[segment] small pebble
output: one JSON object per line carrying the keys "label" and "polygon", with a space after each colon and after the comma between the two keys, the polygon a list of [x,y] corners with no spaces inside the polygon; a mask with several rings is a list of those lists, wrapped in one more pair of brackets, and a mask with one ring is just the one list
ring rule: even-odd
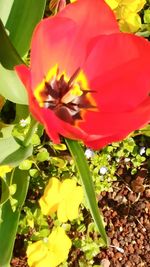
{"label": "small pebble", "polygon": [[101,264],[102,267],[109,267],[110,265],[110,261],[107,259],[103,259],[100,264]]}

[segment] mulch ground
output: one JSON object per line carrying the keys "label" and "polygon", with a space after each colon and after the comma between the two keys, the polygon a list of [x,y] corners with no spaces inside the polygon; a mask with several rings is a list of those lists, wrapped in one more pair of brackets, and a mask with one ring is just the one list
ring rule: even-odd
{"label": "mulch ground", "polygon": [[105,220],[107,224],[107,234],[110,238],[112,247],[111,246],[106,250],[101,250],[101,251],[97,258],[97,263],[100,262],[106,267],[130,267],[134,266],[141,267],[150,267],[150,185],[150,177],[147,176],[146,170],[141,170],[132,180],[130,176],[125,176],[123,180],[118,181],[113,184],[113,193],[102,193],[100,197],[99,206],[102,208]]}

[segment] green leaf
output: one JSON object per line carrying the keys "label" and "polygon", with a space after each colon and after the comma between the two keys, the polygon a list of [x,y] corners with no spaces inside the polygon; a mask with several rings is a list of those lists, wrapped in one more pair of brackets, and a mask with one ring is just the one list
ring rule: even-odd
{"label": "green leaf", "polygon": [[[1,178],[2,184],[2,190],[3,188],[1,197],[0,202],[0,208],[1,206],[2,205],[8,200],[10,195],[9,190],[9,188],[6,181],[4,181],[6,180],[1,177],[0,180]],[[1,218],[0,220],[1,222]]]}
{"label": "green leaf", "polygon": [[15,195],[14,193],[13,199],[19,200],[17,201],[15,211],[13,212],[10,202],[10,200],[4,203],[0,209],[1,217],[2,220],[0,224],[0,240],[3,242],[0,242],[0,266],[3,267],[9,267],[15,240],[21,209],[25,200],[29,184],[29,179],[28,172],[26,171],[22,171],[18,169],[17,168],[14,172],[13,179],[13,184],[16,184],[17,189]]}
{"label": "green leaf", "polygon": [[16,113],[15,122],[13,123],[17,123],[21,121],[19,120],[26,119],[29,115],[29,109],[27,105],[21,105],[17,104],[16,107]]}
{"label": "green leaf", "polygon": [[0,3],[0,17],[4,25],[6,24],[4,23],[6,23],[10,13],[14,0],[1,0]]}
{"label": "green leaf", "polygon": [[37,159],[36,157],[37,161],[42,162],[43,162],[49,159],[49,154],[47,150],[46,149],[42,149],[42,151],[40,151],[37,155]]}
{"label": "green leaf", "polygon": [[150,125],[147,125],[146,127],[140,130],[139,129],[139,133],[141,133],[143,135],[150,137]]}
{"label": "green leaf", "polygon": [[146,151],[146,155],[149,156],[150,156],[150,148],[147,148]]}
{"label": "green leaf", "polygon": [[19,166],[19,169],[22,170],[27,170],[31,169],[32,165],[32,161],[30,160],[25,160],[21,162]]}
{"label": "green leaf", "polygon": [[14,0],[13,3],[7,22],[5,25],[6,28],[9,32],[9,36],[11,41],[21,57],[25,55],[28,52],[30,45],[32,34],[34,29],[37,24],[42,18],[43,17],[46,4],[46,0],[28,0],[22,1],[18,0]]}
{"label": "green leaf", "polygon": [[148,9],[144,11],[144,23],[148,23],[149,25],[150,21],[150,9]]}
{"label": "green leaf", "polygon": [[0,165],[1,163],[1,162],[11,154],[13,153],[18,149],[19,149],[20,146],[19,145],[12,136],[8,138],[0,138]]}
{"label": "green leaf", "polygon": [[3,25],[2,21],[0,20],[0,53],[0,62],[3,66],[4,67],[8,69],[14,69],[12,68],[16,65],[22,64],[23,62],[16,50],[12,44],[7,34]]}
{"label": "green leaf", "polygon": [[26,147],[20,147],[10,155],[5,158],[2,162],[0,162],[3,165],[8,165],[14,167],[19,165],[22,161],[26,159],[30,156],[32,155],[33,149],[32,145],[30,145]]}
{"label": "green leaf", "polygon": [[2,22],[0,20],[0,64],[0,77],[1,75],[0,84],[0,94],[4,96],[7,99],[13,102],[20,104],[26,104],[28,103],[27,98],[27,94],[25,89],[22,83],[15,72],[12,70],[15,65],[22,64],[23,62],[22,60],[11,43],[7,35],[3,26]]}
{"label": "green leaf", "polygon": [[0,122],[0,141],[1,139],[1,138],[5,138],[5,139],[10,137],[12,135],[12,131],[14,127],[15,126],[11,124],[9,125],[5,124]]}
{"label": "green leaf", "polygon": [[0,141],[0,152],[1,150],[0,157],[0,164],[3,165],[8,165],[14,167],[14,166],[18,166],[21,162],[27,158],[32,155],[33,148],[32,145],[29,145],[25,147],[18,144],[13,137],[9,137],[11,138],[1,138]]}
{"label": "green leaf", "polygon": [[83,151],[79,143],[76,141],[68,139],[65,138],[66,143],[70,151],[75,162],[75,164],[76,166],[81,179],[82,184],[84,189],[87,202],[92,216],[104,242],[105,246],[109,245],[108,244],[108,241],[104,226],[103,219],[97,204],[96,199],[93,183],[91,175],[88,164]]}
{"label": "green leaf", "polygon": [[27,94],[23,85],[15,72],[15,71],[5,69],[1,64],[0,66],[0,72],[1,76],[0,83],[0,94],[4,96],[4,97],[12,102],[20,104],[26,105],[28,104],[27,95]]}

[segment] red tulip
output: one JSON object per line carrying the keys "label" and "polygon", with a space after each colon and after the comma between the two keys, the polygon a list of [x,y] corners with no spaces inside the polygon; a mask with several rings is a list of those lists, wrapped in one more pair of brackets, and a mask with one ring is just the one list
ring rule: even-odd
{"label": "red tulip", "polygon": [[74,3],[67,5],[64,9],[55,16],[42,20],[37,26],[33,35],[31,47],[31,65],[29,69],[24,65],[16,66],[16,70],[27,90],[29,98],[30,111],[36,119],[44,125],[47,133],[54,143],[60,143],[60,136],[80,140],[90,147],[97,149],[109,143],[123,139],[131,132],[147,124],[150,120],[150,45],[148,41],[141,37],[120,32],[113,13],[103,0],[79,0]]}

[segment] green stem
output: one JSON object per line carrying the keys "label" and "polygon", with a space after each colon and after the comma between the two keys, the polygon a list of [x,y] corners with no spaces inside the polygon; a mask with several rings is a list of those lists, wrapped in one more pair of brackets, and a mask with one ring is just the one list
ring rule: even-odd
{"label": "green stem", "polygon": [[91,175],[87,161],[84,154],[83,150],[78,142],[73,140],[67,139],[65,139],[65,141],[68,147],[75,162],[76,167],[81,179],[88,205],[92,216],[104,242],[105,246],[108,246],[108,241],[104,226],[103,219],[103,217],[98,207],[96,200],[95,192],[93,183]]}
{"label": "green stem", "polygon": [[31,140],[32,136],[33,135],[38,124],[37,120],[36,122],[35,120],[32,116],[31,118],[30,127],[25,137],[23,144],[24,146],[28,146]]}

